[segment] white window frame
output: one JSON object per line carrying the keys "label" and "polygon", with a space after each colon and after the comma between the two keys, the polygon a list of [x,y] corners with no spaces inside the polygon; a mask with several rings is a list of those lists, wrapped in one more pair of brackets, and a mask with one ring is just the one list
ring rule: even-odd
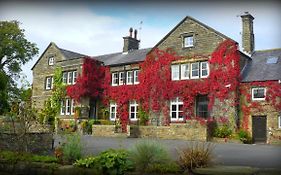
{"label": "white window frame", "polygon": [[[133,83],[133,71],[127,71],[127,74],[126,79],[127,85],[132,85]],[[130,77],[129,75],[130,73]],[[129,82],[129,80],[130,80],[130,81]]]}
{"label": "white window frame", "polygon": [[[125,72],[119,72],[119,85],[124,85],[125,83]],[[123,75],[123,76],[120,75],[124,74]]]}
{"label": "white window frame", "polygon": [[[261,101],[265,100],[266,96],[266,88],[264,87],[256,87],[251,89],[252,93],[252,100],[255,101]],[[254,95],[254,91],[259,89],[264,89],[264,98],[255,98]]]}
{"label": "white window frame", "polygon": [[134,73],[134,84],[139,84],[139,75],[138,77],[139,73],[139,70],[135,70]]}
{"label": "white window frame", "polygon": [[173,64],[175,65],[171,65],[171,80],[176,81],[176,80],[180,80],[180,65],[178,64]]}
{"label": "white window frame", "polygon": [[54,66],[54,56],[50,56],[48,59],[48,65],[52,66],[53,64]]}
{"label": "white window frame", "polygon": [[63,80],[62,78],[63,83],[67,84],[68,76],[68,72],[63,72],[63,76],[62,74],[63,78],[62,76]]}
{"label": "white window frame", "polygon": [[[200,62],[200,77],[203,78],[207,78],[209,75],[209,65],[207,61],[203,62]],[[203,64],[206,64],[206,69],[204,69],[205,70],[207,70],[207,75],[203,76],[202,73],[203,73]]]}
{"label": "white window frame", "polygon": [[[116,120],[117,110],[117,104],[115,102],[111,102],[110,104],[110,108],[109,112],[110,110],[109,118],[111,121],[115,121]],[[116,110],[112,111],[112,109],[113,108]],[[112,116],[112,112],[114,115],[115,116]]]}
{"label": "white window frame", "polygon": [[183,46],[184,48],[193,47],[194,45],[194,36],[192,35],[187,35],[189,36],[184,36],[183,39]]}
{"label": "white window frame", "polygon": [[278,128],[281,129],[281,113],[279,113],[278,120]]}
{"label": "white window frame", "polygon": [[53,89],[53,77],[51,76],[47,77],[46,76],[45,85],[45,90],[49,90]]}
{"label": "white window frame", "polygon": [[68,72],[67,84],[73,84],[73,72],[71,71]]}
{"label": "white window frame", "polygon": [[[171,121],[183,121],[183,118],[185,117],[179,118],[179,113],[184,111],[180,111],[179,108],[180,105],[183,105],[183,101],[180,101],[178,97],[176,99],[171,101],[170,104],[170,117]],[[172,113],[175,112],[176,112],[176,118],[172,118]],[[172,108],[173,105],[176,105],[176,111],[173,111]]]}
{"label": "white window frame", "polygon": [[[195,63],[191,63],[191,67],[190,71],[191,79],[199,79],[200,73],[200,66],[199,62],[193,62]],[[196,63],[198,65],[198,69],[196,69],[198,72],[198,76],[193,76],[193,68]]]}
{"label": "white window frame", "polygon": [[74,115],[75,113],[75,103],[74,99],[71,99],[71,115]]}
{"label": "white window frame", "polygon": [[66,102],[64,98],[62,101],[61,99],[61,109],[60,113],[61,115],[65,115],[66,111],[66,103],[64,102]]}
{"label": "white window frame", "polygon": [[[112,72],[112,86],[117,86],[118,84],[118,72],[114,72],[113,74]],[[114,76],[117,75],[117,77]],[[116,79],[116,84],[115,82]]]}
{"label": "white window frame", "polygon": [[[131,121],[135,121],[138,120],[138,103],[135,101],[131,101],[129,107],[129,117]],[[131,110],[132,107],[136,109],[135,110],[133,113]],[[134,116],[134,118],[131,118],[132,112]]]}
{"label": "white window frame", "polygon": [[[71,99],[67,98],[65,101],[65,105],[66,103],[65,107],[66,105],[65,115],[70,115],[71,113]],[[68,110],[69,108],[69,112]]]}
{"label": "white window frame", "polygon": [[74,79],[72,80],[73,84],[75,84],[77,80],[77,75],[78,75],[77,71],[73,71],[72,78]]}
{"label": "white window frame", "polygon": [[[181,70],[180,68],[181,74],[181,79],[184,80],[189,79],[190,73],[190,69],[189,71],[190,67],[190,64],[186,63],[185,64],[181,64]],[[185,75],[186,71],[187,73],[187,78]],[[183,68],[186,66],[187,66],[187,69]]]}

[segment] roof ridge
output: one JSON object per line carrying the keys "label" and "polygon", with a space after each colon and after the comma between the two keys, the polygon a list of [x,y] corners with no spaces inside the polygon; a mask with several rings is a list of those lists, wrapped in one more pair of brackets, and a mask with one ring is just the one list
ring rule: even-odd
{"label": "roof ridge", "polygon": [[65,49],[57,46],[58,48],[58,49],[70,52],[77,54],[78,54],[82,55],[87,56],[87,55],[77,52]]}
{"label": "roof ridge", "polygon": [[281,48],[274,48],[270,49],[257,50],[254,52],[267,52],[272,51],[281,50]]}

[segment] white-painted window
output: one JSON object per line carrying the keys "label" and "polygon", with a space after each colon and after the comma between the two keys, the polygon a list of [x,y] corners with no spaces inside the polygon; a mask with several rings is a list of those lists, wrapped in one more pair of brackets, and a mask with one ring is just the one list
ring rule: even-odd
{"label": "white-painted window", "polygon": [[198,79],[199,77],[199,62],[194,62],[196,63],[191,63],[191,79]]}
{"label": "white-painted window", "polygon": [[64,114],[69,115],[71,114],[71,99],[66,99],[66,113]]}
{"label": "white-painted window", "polygon": [[60,114],[63,115],[65,115],[66,110],[65,112],[66,108],[65,99],[64,99],[62,100],[61,101],[61,110]]}
{"label": "white-painted window", "polygon": [[129,85],[133,84],[133,71],[127,71],[127,84]]}
{"label": "white-painted window", "polygon": [[75,103],[74,99],[71,99],[71,115],[74,115],[75,113]]}
{"label": "white-painted window", "polygon": [[181,78],[182,80],[189,79],[189,64],[181,64]]}
{"label": "white-painted window", "polygon": [[67,84],[67,80],[68,74],[67,72],[63,72],[63,81],[62,79],[63,83]]}
{"label": "white-painted window", "polygon": [[45,89],[47,90],[51,90],[53,87],[53,77],[46,77],[45,84]]}
{"label": "white-painted window", "polygon": [[208,77],[209,73],[209,69],[208,62],[201,62],[200,65],[200,77],[202,78],[204,78]]}
{"label": "white-painted window", "polygon": [[54,65],[54,57],[52,56],[48,58],[48,65]]}
{"label": "white-painted window", "polygon": [[136,101],[131,101],[129,107],[130,120],[137,120],[138,116],[138,105]]}
{"label": "white-painted window", "polygon": [[266,94],[266,88],[262,87],[258,87],[260,88],[252,88],[252,100],[265,100]]}
{"label": "white-painted window", "polygon": [[116,72],[114,73],[112,73],[112,86],[117,86],[118,84],[118,73]]}
{"label": "white-painted window", "polygon": [[171,121],[183,121],[183,102],[177,97],[176,99],[171,101],[170,104],[170,113]]}
{"label": "white-painted window", "polygon": [[69,72],[68,73],[68,79],[67,84],[72,84],[73,78],[73,72],[71,71]]}
{"label": "white-painted window", "polygon": [[134,73],[134,84],[139,84],[139,80],[138,76],[139,74],[139,70],[135,70]]}
{"label": "white-painted window", "polygon": [[193,36],[185,36],[184,39],[183,43],[184,41],[183,46],[186,47],[193,47],[194,46],[194,42],[193,42],[194,40]]}
{"label": "white-painted window", "polygon": [[125,73],[123,72],[119,72],[119,85],[121,85],[125,84]]}
{"label": "white-painted window", "polygon": [[176,65],[171,65],[171,79],[174,80],[179,80],[180,78],[180,68],[178,64]]}
{"label": "white-painted window", "polygon": [[116,120],[117,108],[117,104],[115,102],[111,102],[110,105],[110,120]]}
{"label": "white-painted window", "polygon": [[73,84],[75,84],[77,80],[77,75],[78,75],[77,71],[73,71]]}

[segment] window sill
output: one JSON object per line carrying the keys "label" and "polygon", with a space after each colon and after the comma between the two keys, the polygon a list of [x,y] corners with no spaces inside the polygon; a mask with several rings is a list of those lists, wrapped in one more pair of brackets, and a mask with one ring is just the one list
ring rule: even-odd
{"label": "window sill", "polygon": [[253,99],[252,97],[252,101],[265,101],[265,98],[263,98],[257,99],[259,98]]}

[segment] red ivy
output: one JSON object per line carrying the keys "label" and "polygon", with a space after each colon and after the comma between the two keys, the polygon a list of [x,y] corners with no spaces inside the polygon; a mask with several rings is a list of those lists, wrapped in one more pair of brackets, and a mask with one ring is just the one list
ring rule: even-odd
{"label": "red ivy", "polygon": [[106,69],[102,66],[100,66],[100,62],[88,57],[84,58],[83,66],[82,75],[78,75],[76,83],[67,87],[67,92],[68,96],[72,98],[76,101],[80,101],[81,97],[84,97],[99,98],[102,92],[103,88],[102,89],[102,84],[104,77],[104,69]]}
{"label": "red ivy", "polygon": [[[243,114],[243,118],[242,127],[243,129],[248,130],[249,128],[249,118],[252,112],[261,112],[265,111],[264,105],[269,105],[273,107],[273,110],[276,110],[277,112],[281,110],[281,84],[278,83],[278,81],[268,81],[264,82],[259,82],[241,83],[239,88],[241,96],[245,99],[241,99],[241,110]],[[265,87],[266,89],[266,97],[265,102],[263,101],[252,101],[251,90],[252,87]]]}

